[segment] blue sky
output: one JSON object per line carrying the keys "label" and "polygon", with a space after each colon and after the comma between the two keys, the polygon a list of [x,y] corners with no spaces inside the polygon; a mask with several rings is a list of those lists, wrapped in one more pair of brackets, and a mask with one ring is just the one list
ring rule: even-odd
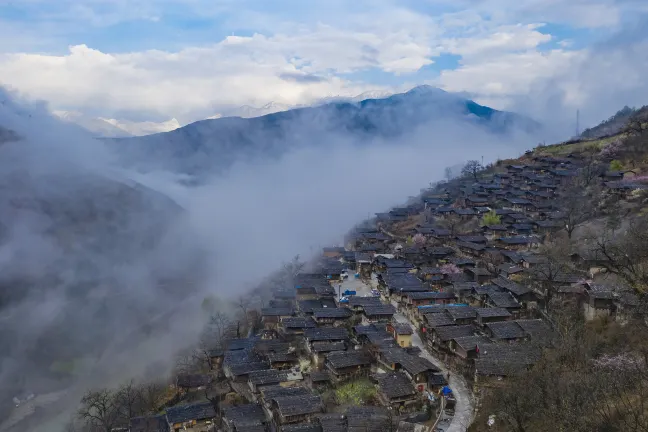
{"label": "blue sky", "polygon": [[630,21],[646,17],[647,2],[628,0],[377,0],[333,1],[261,0],[0,0],[0,83],[30,97],[46,100],[53,109],[80,111],[108,117],[120,116],[158,121],[175,117],[185,122],[214,115],[240,105],[260,106],[272,101],[288,106],[312,103],[329,96],[354,95],[370,90],[399,91],[424,83],[472,95],[476,100],[506,110],[531,91],[559,78],[564,104],[583,104],[596,83],[575,84],[565,71],[578,69],[598,45],[624,29]]}

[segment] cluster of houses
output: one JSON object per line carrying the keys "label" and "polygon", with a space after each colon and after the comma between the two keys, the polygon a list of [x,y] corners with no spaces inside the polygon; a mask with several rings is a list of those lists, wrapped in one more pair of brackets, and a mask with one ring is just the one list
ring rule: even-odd
{"label": "cluster of houses", "polygon": [[[429,419],[442,388],[448,384],[443,374],[412,345],[413,328],[408,324],[394,322],[395,307],[376,296],[350,296],[348,302],[340,302],[335,288],[344,267],[345,248],[327,248],[317,268],[297,275],[292,286],[274,290],[270,302],[259,311],[260,322],[255,335],[245,338],[232,338],[209,352],[210,371],[200,374],[180,375],[175,385],[188,393],[204,394],[208,400],[181,404],[167,409],[165,413],[154,417],[138,417],[131,421],[131,432],[171,431],[208,431],[215,430],[238,431],[338,431],[371,426],[370,430],[395,430],[412,426],[408,419]],[[376,394],[361,407],[353,405],[346,406],[329,397],[339,388],[359,381],[369,382]]]}
{"label": "cluster of houses", "polygon": [[[179,377],[176,385],[188,393],[203,392],[207,400],[177,405],[158,415],[132,419],[131,432],[196,431],[260,432],[264,431],[315,432],[369,431],[409,429],[413,418],[428,419],[435,400],[447,384],[447,376],[421,353],[422,347],[473,383],[475,391],[496,385],[534,365],[544,349],[552,344],[557,334],[542,314],[547,294],[526,282],[525,276],[547,264],[537,247],[565,226],[567,216],[560,207],[560,189],[578,175],[581,162],[576,158],[535,157],[526,164],[501,166],[488,178],[455,180],[424,191],[407,205],[379,215],[350,232],[344,247],[325,247],[317,265],[297,275],[290,285],[272,291],[272,298],[260,312],[259,326],[251,337],[229,339],[209,352],[210,372]],[[589,320],[600,315],[623,316],[631,313],[639,300],[630,293],[591,281],[601,265],[589,256],[573,254],[570,271],[553,276],[550,281],[559,300],[576,302]],[[359,381],[372,383],[376,396],[359,404],[344,405],[331,396],[335,390]],[[342,296],[337,287],[348,269],[379,293]],[[483,224],[486,213],[493,223]],[[601,180],[610,183],[609,174]]]}
{"label": "cluster of houses", "polygon": [[[362,225],[349,236],[347,248],[357,252],[347,260],[362,274],[377,272],[382,296],[406,315],[425,339],[428,347],[437,357],[473,381],[477,388],[503,381],[505,377],[530,367],[539,357],[543,348],[552,343],[556,334],[542,313],[548,301],[575,302],[588,320],[603,316],[625,319],[636,313],[639,299],[620,283],[593,283],[602,268],[600,260],[586,253],[572,255],[567,269],[552,273],[544,270],[549,264],[538,248],[569,223],[569,216],[561,206],[561,192],[580,172],[583,162],[576,157],[560,158],[539,156],[530,159],[528,164],[500,166],[493,173],[480,179],[458,179],[425,191],[407,205],[376,216],[376,223]],[[601,174],[601,182],[609,187],[610,173]],[[547,284],[551,285],[551,299],[546,292]]]}

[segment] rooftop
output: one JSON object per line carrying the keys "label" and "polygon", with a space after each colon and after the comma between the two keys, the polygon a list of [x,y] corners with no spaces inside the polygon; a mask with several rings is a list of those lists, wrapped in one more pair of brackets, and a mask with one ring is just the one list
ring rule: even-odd
{"label": "rooftop", "polygon": [[371,359],[366,353],[358,351],[342,351],[340,352],[332,352],[326,356],[326,361],[335,369],[345,368],[349,367],[365,365],[371,365]]}
{"label": "rooftop", "polygon": [[416,391],[413,385],[404,373],[398,372],[391,372],[393,373],[380,374],[376,374],[375,378],[378,384],[380,390],[388,399],[393,399],[416,395]]}
{"label": "rooftop", "polygon": [[334,340],[344,340],[348,338],[348,333],[346,329],[339,327],[335,328],[321,327],[316,328],[309,328],[305,330],[304,335],[307,340],[311,341]]}
{"label": "rooftop", "polygon": [[167,418],[170,424],[188,422],[186,421],[208,419],[216,417],[216,413],[211,402],[198,402],[198,403],[169,407],[166,411]]}
{"label": "rooftop", "polygon": [[487,323],[486,326],[492,333],[494,338],[499,339],[517,339],[524,338],[526,335],[523,329],[514,321],[502,321],[496,322]]}

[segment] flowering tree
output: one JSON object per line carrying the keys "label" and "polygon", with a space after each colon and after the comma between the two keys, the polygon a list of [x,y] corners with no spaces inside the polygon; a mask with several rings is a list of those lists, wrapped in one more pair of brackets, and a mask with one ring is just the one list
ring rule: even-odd
{"label": "flowering tree", "polygon": [[450,263],[449,264],[445,264],[442,266],[440,268],[441,273],[445,275],[456,274],[461,274],[461,270],[454,264]]}
{"label": "flowering tree", "polygon": [[617,156],[621,151],[623,146],[623,142],[618,139],[605,146],[600,153],[601,156],[605,158],[613,158]]}
{"label": "flowering tree", "polygon": [[426,243],[426,239],[425,236],[419,233],[412,237],[412,242],[417,246],[422,246]]}

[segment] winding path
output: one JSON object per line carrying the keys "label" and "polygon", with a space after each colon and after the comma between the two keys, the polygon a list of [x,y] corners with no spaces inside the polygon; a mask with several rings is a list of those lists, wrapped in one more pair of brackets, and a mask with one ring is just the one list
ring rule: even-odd
{"label": "winding path", "polygon": [[[412,344],[421,349],[421,355],[430,361],[444,373],[450,373],[450,378],[449,385],[453,392],[456,401],[454,416],[445,432],[465,432],[472,421],[474,406],[472,395],[463,376],[456,374],[450,370],[439,360],[431,355],[426,346],[416,331],[414,331],[412,337]],[[411,322],[401,313],[399,312],[393,316],[397,322],[412,326]]]}

